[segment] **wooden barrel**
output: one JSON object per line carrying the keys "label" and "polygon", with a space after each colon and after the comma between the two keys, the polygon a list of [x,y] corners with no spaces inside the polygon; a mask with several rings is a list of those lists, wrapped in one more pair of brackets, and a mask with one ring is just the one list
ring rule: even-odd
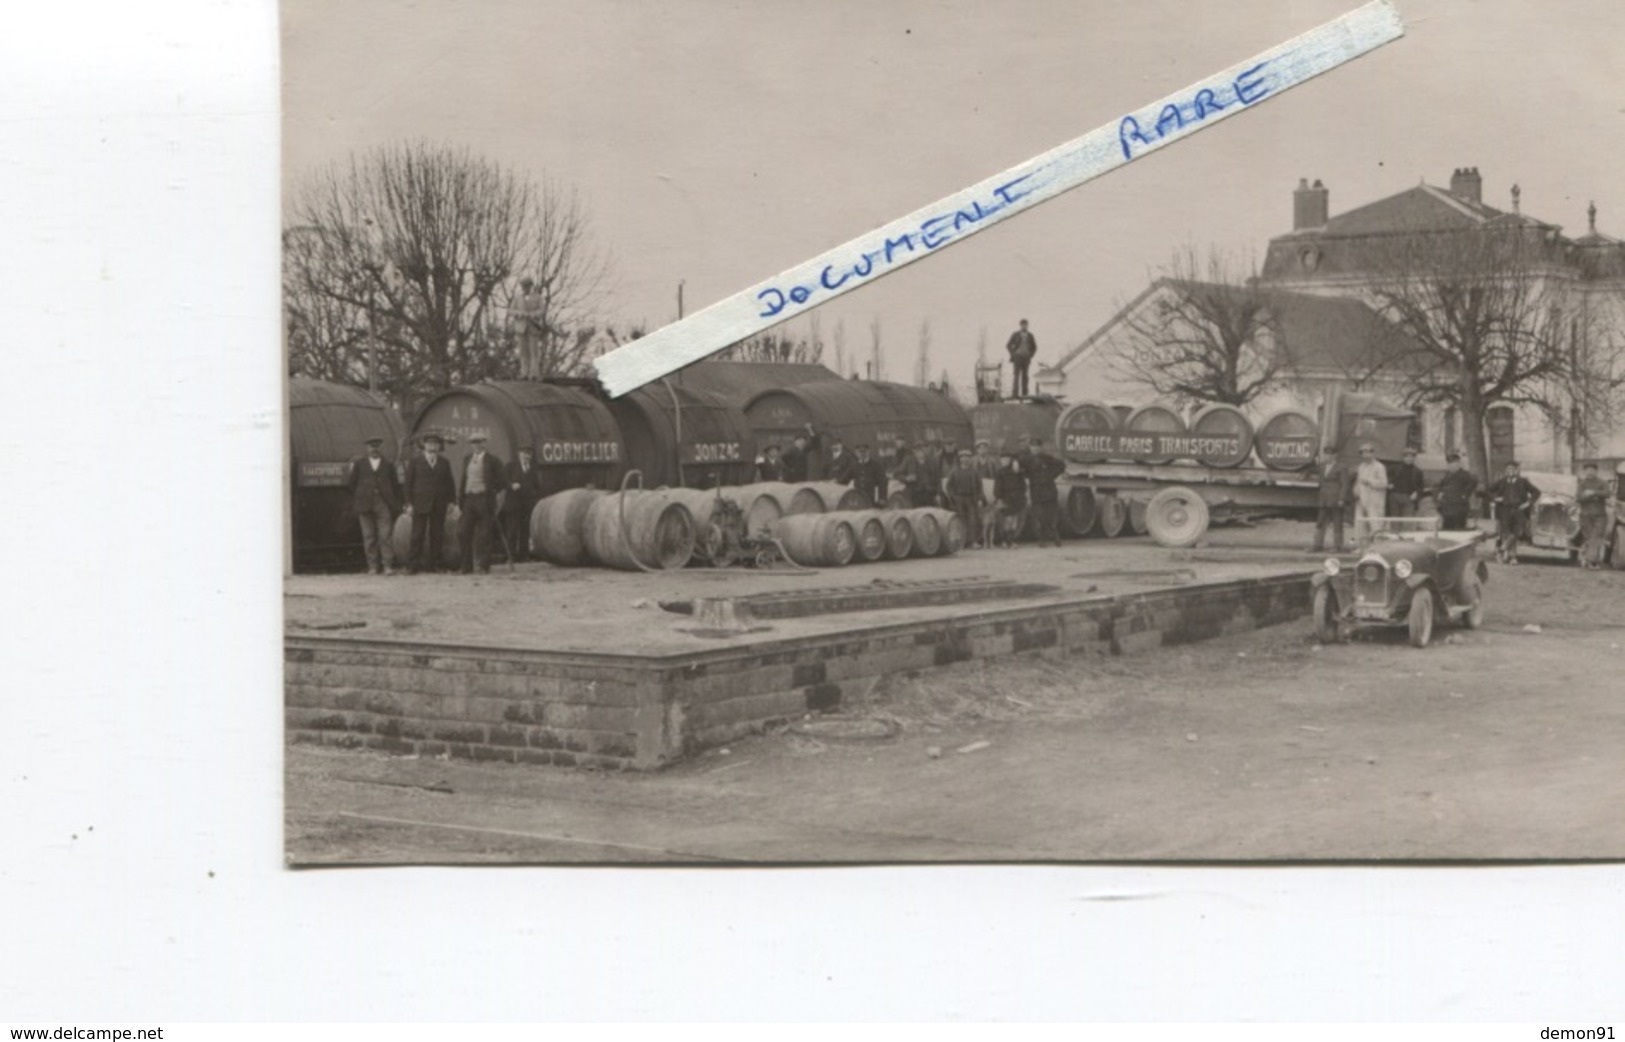
{"label": "wooden barrel", "polygon": [[[460,549],[458,539],[458,528],[461,515],[460,508],[455,504],[450,504],[447,509],[443,530],[441,567],[453,569],[460,567]],[[412,518],[403,513],[397,517],[391,533],[391,539],[398,566],[404,568],[411,565],[410,551]]]}
{"label": "wooden barrel", "polygon": [[885,531],[886,547],[886,559],[903,559],[912,555],[914,541],[913,524],[906,510],[885,510],[878,514]]}
{"label": "wooden barrel", "polygon": [[811,493],[818,496],[823,505],[824,512],[867,510],[874,507],[865,493],[851,486],[835,482],[814,482],[800,487],[796,494],[797,499],[804,493]]}
{"label": "wooden barrel", "polygon": [[1106,538],[1116,538],[1127,528],[1129,511],[1127,505],[1117,494],[1105,494],[1098,497],[1099,529]]}
{"label": "wooden barrel", "polygon": [[792,563],[805,567],[840,567],[849,564],[857,553],[859,538],[849,514],[802,514],[782,517],[774,523],[772,531]]}
{"label": "wooden barrel", "polygon": [[1148,532],[1146,516],[1147,499],[1141,498],[1134,498],[1127,501],[1129,510],[1129,524],[1131,532],[1137,536],[1143,536]]}
{"label": "wooden barrel", "polygon": [[933,508],[918,508],[907,511],[913,531],[913,542],[912,555],[918,557],[932,557],[940,555],[943,542],[943,531]]}
{"label": "wooden barrel", "polygon": [[1118,424],[1117,413],[1110,407],[1100,402],[1084,401],[1070,406],[1061,413],[1056,423],[1056,440],[1062,459],[1069,462],[1087,463],[1105,460],[1116,455]]}
{"label": "wooden barrel", "polygon": [[784,512],[785,516],[808,514],[822,514],[832,510],[819,490],[812,486],[800,485],[793,487]]}
{"label": "wooden barrel", "polygon": [[1191,456],[1204,465],[1221,468],[1235,467],[1246,461],[1251,454],[1254,434],[1252,426],[1242,411],[1233,406],[1215,403],[1206,407],[1196,414],[1191,423],[1188,438]]}
{"label": "wooden barrel", "polygon": [[723,494],[738,503],[744,515],[747,534],[758,534],[770,527],[773,522],[788,512],[793,486],[778,482],[762,482],[724,489]]}
{"label": "wooden barrel", "polygon": [[1186,426],[1178,412],[1167,406],[1159,404],[1149,404],[1133,411],[1123,424],[1123,441],[1135,447],[1132,457],[1135,461],[1153,464],[1167,464],[1175,458],[1165,443],[1164,435],[1180,435],[1186,433]]}
{"label": "wooden barrel", "polygon": [[585,547],[591,560],[598,565],[625,570],[641,570],[638,564],[651,569],[672,569],[684,567],[693,555],[697,534],[693,516],[687,507],[668,492],[627,491],[605,495],[593,501],[587,511],[582,528]]}
{"label": "wooden barrel", "polygon": [[912,508],[913,504],[907,490],[899,489],[889,493],[883,506],[888,510],[896,510],[905,511]]}
{"label": "wooden barrel", "polygon": [[887,526],[882,520],[881,512],[873,510],[843,512],[852,522],[856,530],[857,542],[857,550],[856,559],[866,562],[874,562],[886,556],[887,550]]}
{"label": "wooden barrel", "polygon": [[1314,463],[1317,455],[1320,429],[1312,417],[1294,410],[1285,410],[1273,414],[1258,427],[1255,439],[1255,451],[1261,463],[1272,469],[1295,471],[1305,469]]}
{"label": "wooden barrel", "polygon": [[938,554],[942,556],[952,555],[962,550],[967,541],[968,533],[964,519],[958,514],[949,510],[938,508],[927,508],[931,516],[936,519],[941,536]]}
{"label": "wooden barrel", "polygon": [[1077,486],[1066,486],[1058,484],[1058,492],[1062,493],[1059,500],[1062,507],[1058,526],[1062,533],[1072,538],[1081,538],[1088,535],[1095,526],[1098,514],[1097,500],[1092,488]]}
{"label": "wooden barrel", "polygon": [[584,542],[583,527],[587,512],[594,501],[607,493],[598,490],[570,489],[544,498],[537,502],[529,519],[530,541],[537,555],[545,561],[562,566],[582,566],[590,563]]}

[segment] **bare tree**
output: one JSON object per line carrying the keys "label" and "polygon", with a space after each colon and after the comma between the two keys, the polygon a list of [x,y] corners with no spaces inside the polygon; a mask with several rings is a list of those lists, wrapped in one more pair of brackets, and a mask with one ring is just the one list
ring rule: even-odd
{"label": "bare tree", "polygon": [[834,358],[836,373],[844,379],[847,375],[846,336],[843,318],[837,320],[833,333]]}
{"label": "bare tree", "polygon": [[870,322],[871,348],[871,368],[870,379],[879,381],[884,379],[884,371],[882,345],[882,325],[879,316],[874,316]]}
{"label": "bare tree", "polygon": [[1408,404],[1438,403],[1455,408],[1461,417],[1463,446],[1473,471],[1488,479],[1486,415],[1494,405],[1535,406],[1561,422],[1576,404],[1575,395],[1608,398],[1614,393],[1606,386],[1618,376],[1617,354],[1610,360],[1578,344],[1582,306],[1562,268],[1559,240],[1538,225],[1512,224],[1461,231],[1413,235],[1392,241],[1380,263],[1386,274],[1368,290],[1374,307],[1398,334],[1373,344],[1367,364],[1371,372],[1403,376],[1409,384]]}
{"label": "bare tree", "polygon": [[[590,323],[605,272],[605,259],[593,244],[587,214],[574,193],[546,180],[538,185],[468,152],[421,143],[386,146],[310,174],[292,193],[284,242],[284,294],[289,326],[290,364],[294,370],[354,374],[371,369],[381,390],[405,404],[453,384],[518,375],[522,343],[535,348],[526,376],[579,370],[588,341],[575,332]],[[365,346],[373,364],[356,355]],[[528,292],[520,287],[521,278],[533,280]]]}
{"label": "bare tree", "polygon": [[922,320],[918,334],[918,352],[915,370],[915,382],[917,386],[926,386],[930,380],[931,365],[930,358],[932,335],[930,320],[927,318]]}
{"label": "bare tree", "polygon": [[822,362],[822,345],[804,337],[796,338],[787,333],[769,330],[729,346],[717,355],[719,359],[735,361],[816,364]]}
{"label": "bare tree", "polygon": [[988,362],[988,328],[985,324],[980,327],[977,342],[977,367],[985,366]]}
{"label": "bare tree", "polygon": [[1228,261],[1216,250],[1199,260],[1193,247],[1174,257],[1155,281],[1142,306],[1125,309],[1124,327],[1109,365],[1120,378],[1181,402],[1214,402],[1242,406],[1272,388],[1290,366],[1289,352],[1277,334],[1268,292],[1253,277],[1237,280]]}

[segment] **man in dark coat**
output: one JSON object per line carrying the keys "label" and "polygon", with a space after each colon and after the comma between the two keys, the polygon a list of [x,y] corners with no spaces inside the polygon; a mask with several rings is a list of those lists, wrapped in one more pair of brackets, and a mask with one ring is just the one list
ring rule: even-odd
{"label": "man in dark coat", "polygon": [[1347,507],[1351,499],[1353,479],[1352,471],[1338,459],[1336,449],[1327,445],[1309,474],[1318,483],[1316,525],[1312,552],[1324,552],[1327,527],[1333,528],[1335,552],[1340,553],[1346,552],[1344,530]]}
{"label": "man in dark coat", "polygon": [[429,433],[422,437],[423,454],[415,457],[407,464],[405,482],[405,512],[412,520],[408,574],[420,571],[440,571],[443,555],[443,540],[446,511],[456,497],[456,487],[450,462],[441,455],[443,440],[439,434]]}
{"label": "man in dark coat", "polygon": [[504,469],[501,461],[486,451],[486,435],[475,433],[469,437],[473,450],[465,461],[459,492],[460,519],[459,543],[462,574],[470,574],[475,568],[484,575],[490,572],[490,544],[498,513],[506,498],[503,484]]}
{"label": "man in dark coat", "polygon": [[1601,567],[1607,543],[1608,529],[1608,506],[1610,490],[1606,482],[1600,477],[1596,463],[1586,463],[1582,469],[1582,476],[1577,484],[1576,498],[1583,541],[1580,561],[1583,567],[1589,570]]}
{"label": "man in dark coat", "polygon": [[852,481],[854,488],[868,496],[872,504],[878,508],[884,507],[888,491],[888,479],[884,465],[877,459],[872,456],[870,445],[860,443],[855,449],[856,454],[852,469]]}
{"label": "man in dark coat", "polygon": [[531,446],[525,445],[518,450],[518,459],[508,464],[506,470],[507,500],[502,513],[507,549],[515,560],[523,563],[529,559],[528,539],[530,518],[535,505],[542,496],[541,473],[534,461],[534,453]]}
{"label": "man in dark coat", "polygon": [[817,452],[821,445],[821,439],[810,423],[805,426],[805,433],[796,433],[790,448],[782,453],[783,481],[793,483],[806,483],[809,479],[811,454]]}
{"label": "man in dark coat", "polygon": [[1028,320],[1024,318],[1019,321],[1019,329],[1012,334],[1007,343],[1007,351],[1012,363],[1012,397],[1025,397],[1030,394],[1029,381],[1029,369],[1032,359],[1036,354],[1036,339],[1028,328]]}
{"label": "man in dark coat", "polygon": [[1497,555],[1504,563],[1517,564],[1518,543],[1528,536],[1530,515],[1539,497],[1539,490],[1520,474],[1519,463],[1513,461],[1506,464],[1503,477],[1489,486],[1487,494],[1495,509],[1497,520]]}
{"label": "man in dark coat", "polygon": [[996,539],[1001,539],[1006,547],[1015,547],[1025,525],[1027,509],[1027,480],[1018,467],[1016,453],[1007,449],[1001,456],[999,470],[994,480]]}
{"label": "man in dark coat", "polygon": [[827,439],[828,453],[824,463],[824,480],[847,485],[852,484],[856,465],[855,459],[851,453],[846,451],[842,441],[839,437],[832,436]]}
{"label": "man in dark coat", "polygon": [[1059,547],[1061,544],[1058,531],[1059,511],[1059,494],[1056,480],[1065,473],[1065,467],[1059,459],[1045,451],[1045,444],[1041,438],[1031,438],[1029,444],[1029,452],[1022,466],[1028,483],[1028,493],[1034,520],[1036,538],[1040,546],[1047,544]]}
{"label": "man in dark coat", "polygon": [[1468,519],[1471,508],[1471,501],[1478,489],[1478,479],[1476,475],[1462,466],[1460,453],[1453,451],[1447,454],[1447,469],[1440,479],[1435,491],[1435,501],[1441,517],[1441,528],[1448,530],[1466,530],[1469,526]]}
{"label": "man in dark coat", "polygon": [[1417,453],[1414,448],[1405,448],[1402,461],[1387,467],[1388,484],[1386,508],[1388,517],[1405,518],[1416,516],[1425,483],[1425,478],[1420,468],[1416,465]]}
{"label": "man in dark coat", "polygon": [[963,519],[966,526],[966,542],[974,546],[980,546],[983,535],[982,512],[986,501],[982,481],[975,468],[971,453],[966,451],[959,454],[956,466],[945,479],[945,488],[950,508]]}
{"label": "man in dark coat", "polygon": [[779,447],[775,445],[768,445],[756,461],[756,482],[780,482],[785,480],[784,469]]}
{"label": "man in dark coat", "polygon": [[901,485],[910,498],[910,506],[916,507],[928,505],[914,498],[922,481],[920,462],[903,436],[899,435],[897,439],[895,456],[889,473],[890,479]]}
{"label": "man in dark coat", "polygon": [[347,476],[347,486],[351,495],[351,505],[360,523],[369,574],[395,574],[395,563],[392,536],[394,522],[402,507],[402,491],[394,464],[382,454],[383,438],[373,437],[365,440],[366,453],[351,460]]}

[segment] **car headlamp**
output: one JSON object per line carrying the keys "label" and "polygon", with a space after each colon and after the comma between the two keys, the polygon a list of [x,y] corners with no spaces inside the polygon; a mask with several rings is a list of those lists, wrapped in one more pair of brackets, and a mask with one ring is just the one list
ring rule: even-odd
{"label": "car headlamp", "polygon": [[1327,558],[1324,563],[1324,571],[1331,576],[1335,576],[1339,574],[1341,570],[1341,561],[1334,557],[1332,558]]}
{"label": "car headlamp", "polygon": [[1394,567],[1394,573],[1396,577],[1403,580],[1409,577],[1413,571],[1413,564],[1408,560],[1399,560]]}

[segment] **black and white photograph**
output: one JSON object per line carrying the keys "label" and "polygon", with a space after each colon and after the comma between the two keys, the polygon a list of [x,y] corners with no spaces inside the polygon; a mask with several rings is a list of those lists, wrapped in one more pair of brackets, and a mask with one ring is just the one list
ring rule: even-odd
{"label": "black and white photograph", "polygon": [[[1233,118],[1200,127],[1204,104],[1125,116],[1346,13],[1349,4],[737,4],[323,3],[289,0],[281,9],[283,98],[282,300],[289,444],[285,537],[286,855],[293,865],[428,863],[1338,862],[1610,859],[1625,853],[1625,655],[1625,199],[1618,77],[1625,13],[1617,4],[1402,3],[1403,36],[1294,85],[1262,61],[1207,101]],[[1101,125],[1131,161],[961,243],[905,233],[806,291],[764,291],[760,327],[624,394],[604,386],[601,360],[724,299]]]}

